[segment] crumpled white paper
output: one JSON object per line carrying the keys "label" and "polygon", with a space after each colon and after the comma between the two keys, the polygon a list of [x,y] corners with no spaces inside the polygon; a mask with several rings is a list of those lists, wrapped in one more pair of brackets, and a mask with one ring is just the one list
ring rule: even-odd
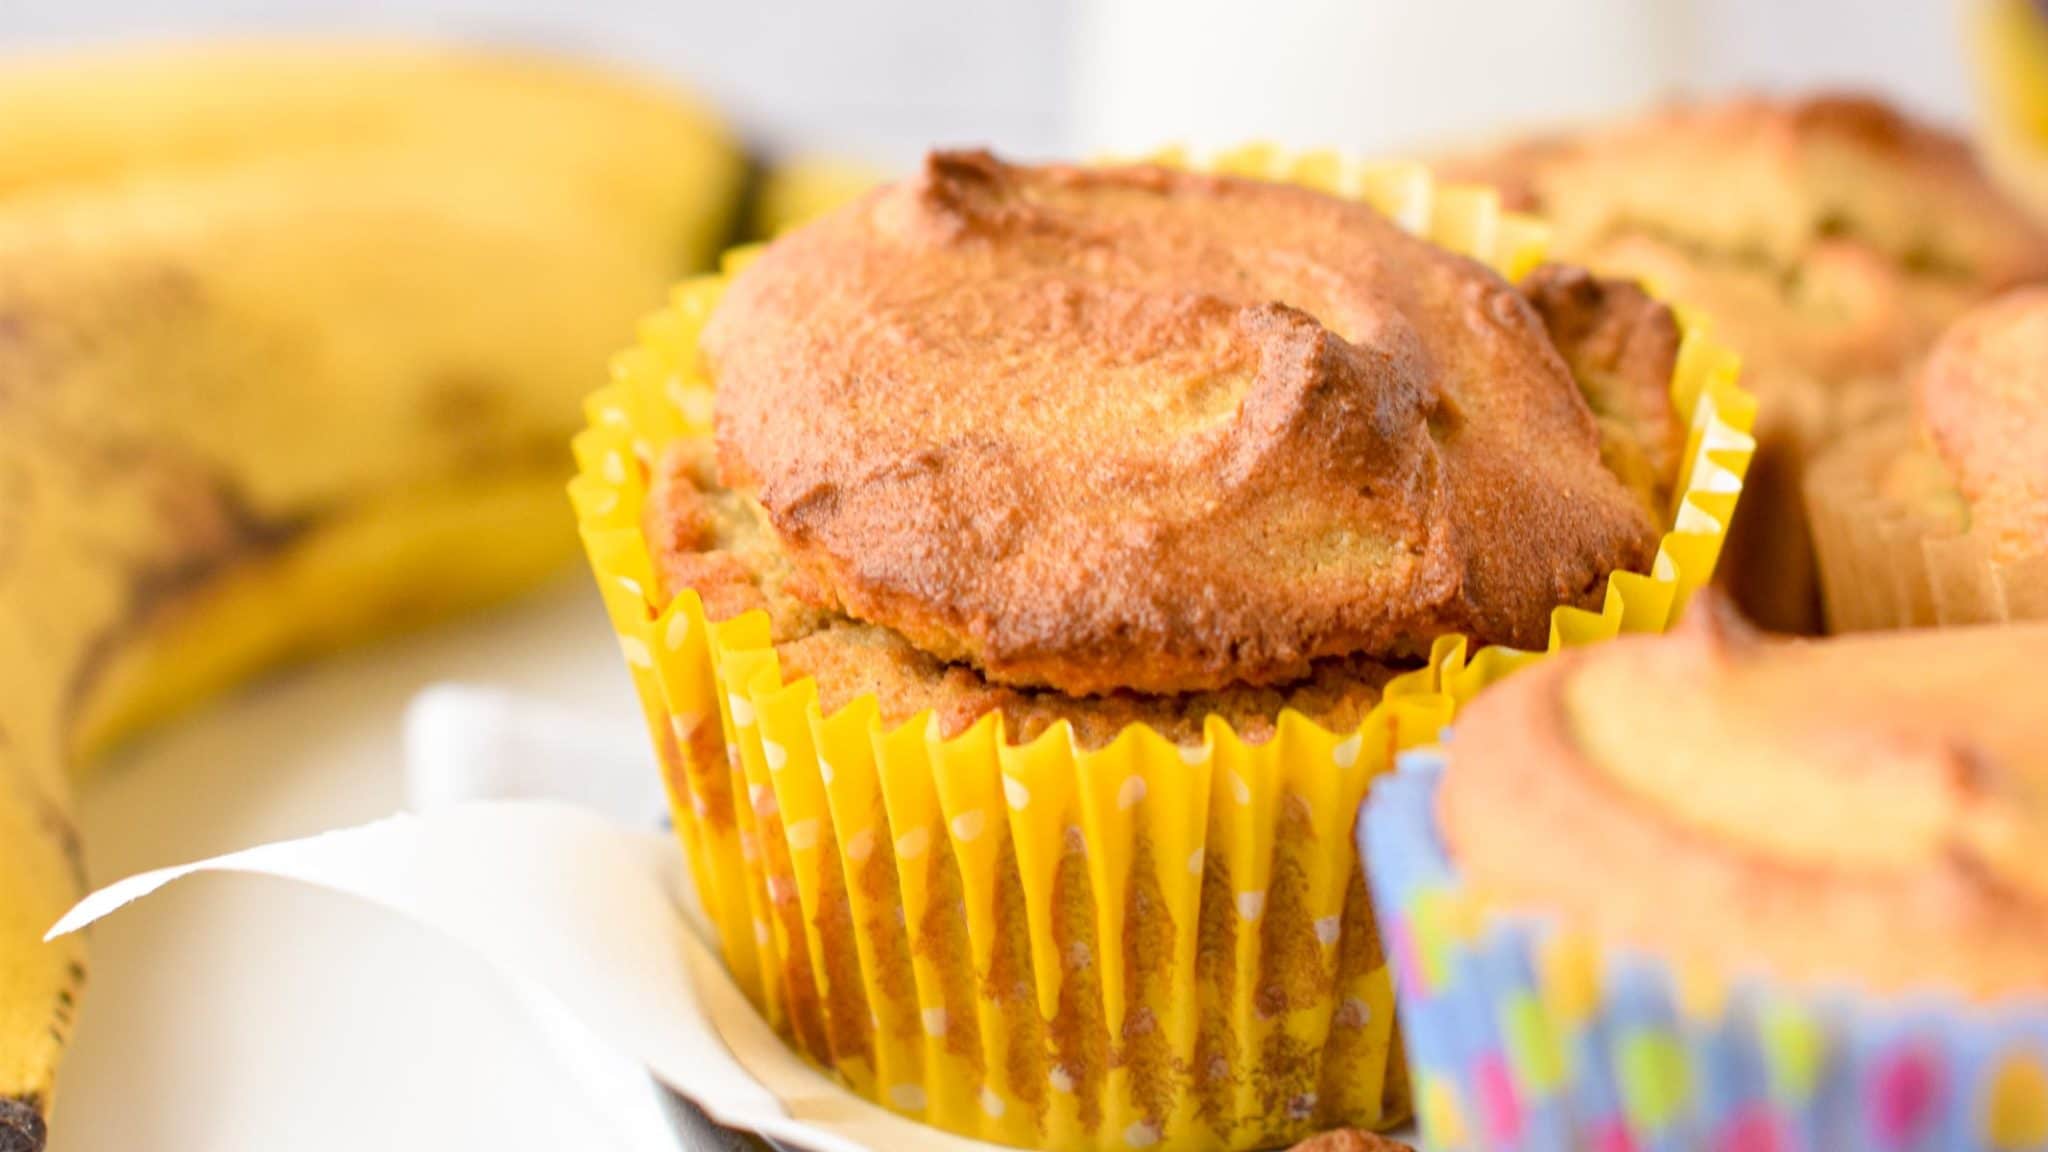
{"label": "crumpled white paper", "polygon": [[[778,1039],[726,976],[693,899],[673,837],[644,823],[658,780],[642,753],[545,707],[471,689],[435,689],[417,701],[408,726],[410,795],[423,810],[304,839],[276,843],[127,878],[86,897],[51,930],[52,936],[76,931],[181,878],[214,872],[279,876],[356,896],[427,925],[468,946],[553,1013],[574,1021],[599,1042],[698,1104],[715,1120],[809,1152],[844,1152],[915,1147],[952,1152],[990,1152],[994,1146],[951,1136],[902,1119],[855,1096],[801,1061]],[[582,802],[528,799],[473,800],[470,795],[552,795]],[[627,816],[627,824],[581,804]]]}

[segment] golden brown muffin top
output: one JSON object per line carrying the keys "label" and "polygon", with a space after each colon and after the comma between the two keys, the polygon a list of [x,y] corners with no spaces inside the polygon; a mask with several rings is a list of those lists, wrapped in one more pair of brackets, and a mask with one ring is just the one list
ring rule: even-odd
{"label": "golden brown muffin top", "polygon": [[1113,691],[1180,692],[1301,679],[1321,657],[1410,655],[1449,630],[1532,647],[1544,642],[1553,605],[1591,601],[1612,569],[1647,566],[1659,535],[1643,505],[1603,466],[1597,425],[1529,301],[1483,266],[1409,235],[1367,206],[1301,188],[1157,168],[1018,167],[979,153],[934,153],[919,178],[878,192],[775,243],[733,280],[702,340],[717,389],[716,431],[724,483],[754,493],[796,566],[826,603],[893,630],[936,659],[972,663],[989,681],[1085,694]]}
{"label": "golden brown muffin top", "polygon": [[1916,382],[1915,398],[1919,420],[1957,488],[1970,507],[1970,526],[2002,559],[2048,552],[2048,288],[2014,291],[1958,320],[1937,345]]}
{"label": "golden brown muffin top", "polygon": [[1885,994],[1930,988],[1979,999],[2048,990],[2048,728],[2043,727],[2038,662],[2048,647],[2048,625],[1879,634],[1819,642],[1763,640],[1711,602],[1697,605],[1680,633],[1581,650],[1527,672],[1480,697],[1460,719],[1438,803],[1447,847],[1476,890],[1500,906],[1548,911],[1613,943],[1702,960],[1729,975],[1753,969],[1795,983],[1843,982]]}
{"label": "golden brown muffin top", "polygon": [[1747,97],[1717,102],[1674,105],[1638,119],[1578,134],[1526,141],[1489,155],[1450,162],[1449,169],[1479,173],[1501,186],[1511,203],[1541,211],[1556,226],[1558,250],[1572,254],[1622,232],[1659,236],[1681,247],[1738,256],[1788,269],[1843,240],[1880,254],[1913,272],[1963,279],[1991,289],[2048,276],[2048,241],[2023,210],[1994,185],[1963,140],[1872,98],[1844,93],[1789,98]]}

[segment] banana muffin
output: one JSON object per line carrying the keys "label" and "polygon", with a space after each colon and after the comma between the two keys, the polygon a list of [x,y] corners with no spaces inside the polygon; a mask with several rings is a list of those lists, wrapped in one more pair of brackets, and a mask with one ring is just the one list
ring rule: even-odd
{"label": "banana muffin", "polygon": [[2048,628],[1797,642],[1763,638],[1727,612],[1699,611],[1672,636],[1547,663],[1475,701],[1462,717],[1438,802],[1445,846],[1470,885],[1504,907],[1540,907],[1614,942],[1812,987],[1839,981],[1888,996],[1936,988],[1970,1000],[2048,993],[2048,738],[2031,685]]}
{"label": "banana muffin", "polygon": [[1789,99],[1752,98],[1666,108],[1637,120],[1508,144],[1492,152],[1449,158],[1439,168],[1445,175],[1487,181],[1554,224],[1555,255],[1613,275],[1642,278],[1676,301],[1702,309],[1740,354],[1760,403],[1759,448],[1722,572],[1743,608],[1769,629],[1812,633],[1821,627],[1814,563],[1800,488],[1808,460],[1843,432],[1866,424],[1903,404],[1906,375],[1945,326],[1969,306],[2007,287],[2048,277],[2048,237],[1989,180],[1963,141],[1869,98],[1824,95]]}
{"label": "banana muffin", "polygon": [[2048,289],[2022,289],[1971,311],[1947,332],[1914,379],[1912,410],[1847,438],[1817,461],[1808,478],[1807,491],[1830,627],[1841,630],[1959,624],[2048,617]]}
{"label": "banana muffin", "polygon": [[676,824],[730,971],[781,1034],[858,1093],[940,1128],[1002,1143],[1057,1149],[1278,1147],[1328,1128],[1393,1126],[1410,1112],[1391,982],[1350,831],[1369,781],[1450,718],[1466,639],[1534,648],[1665,623],[1709,574],[1748,443],[1738,426],[1705,420],[1704,395],[1746,411],[1730,360],[1637,286],[1539,262],[1540,228],[1476,189],[1436,185],[1425,170],[1292,160],[1253,149],[1210,175],[1170,165],[1019,166],[976,152],[936,153],[913,180],[878,190],[679,290],[592,403],[574,492],[587,544],[671,786]]}
{"label": "banana muffin", "polygon": [[[1677,633],[1569,653],[1488,692],[1461,714],[1454,739],[1376,791],[1362,828],[1380,909],[1398,961],[1426,1136],[1458,1145],[1450,1131],[1483,1131],[1496,1148],[1637,1146],[1783,1147],[1794,1132],[1830,1133],[1814,1146],[2032,1148],[2048,1137],[2048,738],[2035,685],[2048,625],[1869,635],[1821,641],[1765,638],[1729,613],[1698,605]],[[1476,1045],[1460,1030],[1473,1018],[1511,1023]]]}

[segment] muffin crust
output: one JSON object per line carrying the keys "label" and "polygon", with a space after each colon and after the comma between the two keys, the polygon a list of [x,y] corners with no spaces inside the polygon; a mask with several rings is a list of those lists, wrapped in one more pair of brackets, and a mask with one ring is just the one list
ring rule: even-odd
{"label": "muffin crust", "polygon": [[[1554,604],[1596,604],[1608,572],[1648,567],[1659,533],[1648,502],[1602,465],[1602,432],[1530,301],[1482,266],[1409,236],[1367,207],[1299,188],[1156,169],[1022,168],[976,153],[935,154],[921,175],[784,238],[737,277],[703,335],[717,394],[718,485],[756,498],[788,559],[796,598],[877,626],[933,660],[971,667],[983,683],[1069,694],[1209,692],[1313,680],[1325,662],[1409,658],[1443,632],[1540,647]],[[1664,433],[1651,431],[1637,450],[1661,460]],[[1631,410],[1622,429],[1647,427]]]}

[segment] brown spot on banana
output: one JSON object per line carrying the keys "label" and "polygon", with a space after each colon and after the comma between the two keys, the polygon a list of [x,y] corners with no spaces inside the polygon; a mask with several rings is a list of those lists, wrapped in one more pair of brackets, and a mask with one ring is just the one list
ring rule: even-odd
{"label": "brown spot on banana", "polygon": [[237,566],[279,554],[313,528],[322,517],[309,511],[286,518],[264,518],[251,510],[229,478],[217,475],[209,481],[188,488],[188,498],[163,502],[172,522],[167,528],[166,537],[195,542],[193,547],[133,573],[121,612],[91,639],[73,672],[64,703],[63,730],[76,733],[106,669],[124,643],[130,641],[158,612],[174,608],[181,599],[205,587],[215,577]]}
{"label": "brown spot on banana", "polygon": [[82,843],[75,824],[68,812],[45,796],[37,795],[38,824],[59,846],[79,892],[83,894],[87,889]]}
{"label": "brown spot on banana", "polygon": [[20,1098],[0,1097],[0,1152],[40,1152],[46,1140],[46,1132],[39,1097],[29,1096]]}

